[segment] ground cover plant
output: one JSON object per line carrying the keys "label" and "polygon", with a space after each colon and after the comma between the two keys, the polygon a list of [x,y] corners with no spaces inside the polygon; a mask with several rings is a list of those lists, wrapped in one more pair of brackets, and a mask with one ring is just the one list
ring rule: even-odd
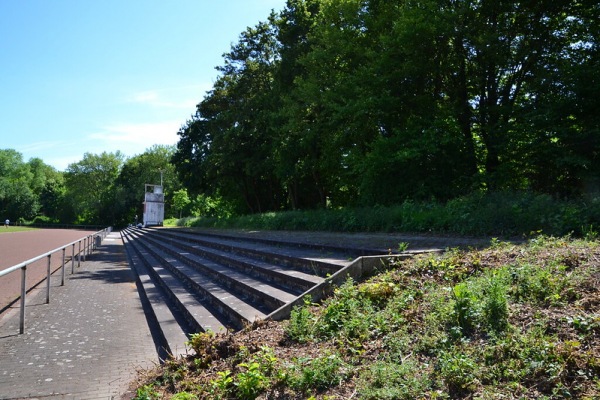
{"label": "ground cover plant", "polygon": [[419,398],[442,399],[491,399],[520,398],[525,399],[600,398],[600,244],[598,240],[537,236],[520,245],[494,240],[486,250],[450,250],[441,255],[423,255],[394,264],[362,282],[348,281],[336,290],[333,296],[316,305],[306,298],[304,306],[295,308],[289,321],[257,323],[238,333],[199,333],[190,338],[189,345],[195,354],[185,358],[167,361],[164,365],[143,373],[138,384],[136,399],[253,399],[257,398],[274,399],[410,399]]}

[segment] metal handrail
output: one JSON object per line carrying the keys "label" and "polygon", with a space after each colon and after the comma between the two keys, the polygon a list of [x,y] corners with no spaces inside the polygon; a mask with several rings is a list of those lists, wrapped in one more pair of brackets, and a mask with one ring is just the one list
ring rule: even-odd
{"label": "metal handrail", "polygon": [[0,277],[7,275],[13,271],[21,270],[21,284],[20,307],[20,320],[19,333],[23,335],[24,331],[26,289],[26,271],[28,265],[47,257],[46,297],[46,305],[50,300],[51,255],[62,250],[61,279],[61,286],[65,285],[65,257],[66,249],[71,245],[71,274],[73,274],[75,269],[75,245],[77,242],[79,246],[78,257],[78,267],[80,266],[82,253],[81,246],[81,242],[84,241],[83,250],[83,256],[84,262],[87,255],[91,254],[97,248],[97,238],[100,238],[100,242],[112,231],[111,227],[109,227],[77,240],[33,258],[8,268],[0,271]]}

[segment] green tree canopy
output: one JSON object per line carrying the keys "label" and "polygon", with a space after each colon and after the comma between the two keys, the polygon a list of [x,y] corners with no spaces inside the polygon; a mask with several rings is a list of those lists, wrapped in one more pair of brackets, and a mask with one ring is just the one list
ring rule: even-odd
{"label": "green tree canopy", "polygon": [[74,222],[107,225],[115,224],[117,217],[114,205],[114,198],[115,182],[119,174],[125,158],[119,150],[113,153],[104,152],[100,154],[85,153],[82,160],[68,165],[65,175],[65,182],[71,207],[76,217]]}
{"label": "green tree canopy", "polygon": [[526,189],[561,195],[578,195],[598,189],[599,163],[598,81],[600,8],[596,2],[567,0],[528,2],[514,0],[486,1],[288,0],[283,10],[242,33],[225,58],[214,87],[199,104],[195,116],[182,127],[173,161],[184,185],[196,194],[217,194],[244,212],[359,204],[388,204],[410,199],[435,198],[446,200],[474,190]]}

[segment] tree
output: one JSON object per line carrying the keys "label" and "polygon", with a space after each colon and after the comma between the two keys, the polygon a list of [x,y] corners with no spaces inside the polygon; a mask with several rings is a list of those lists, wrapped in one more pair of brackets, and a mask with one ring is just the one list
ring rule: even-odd
{"label": "tree", "polygon": [[69,164],[65,173],[65,182],[67,190],[67,195],[77,220],[72,222],[81,223],[108,225],[115,224],[117,217],[114,206],[115,196],[115,183],[124,161],[124,155],[119,151],[113,153],[104,152],[98,155],[85,152],[83,159],[76,163]]}
{"label": "tree", "polygon": [[65,199],[65,186],[63,174],[52,167],[45,164],[40,158],[32,158],[27,163],[33,175],[31,189],[37,197],[40,205],[39,213],[53,221],[57,222],[63,218],[63,207]]}
{"label": "tree", "polygon": [[[270,133],[269,118],[274,106],[272,95],[274,66],[277,61],[277,46],[271,23],[260,23],[241,34],[239,43],[233,45],[230,52],[224,55],[225,64],[217,68],[222,74],[217,80],[213,88],[199,105],[195,117],[178,132],[181,138],[174,157],[181,179],[190,185],[190,189],[209,191],[236,205],[243,211],[260,212],[280,208],[281,187],[274,176],[271,153],[273,146],[273,137]],[[199,183],[191,183],[195,178]]]}
{"label": "tree", "polygon": [[115,182],[115,205],[119,211],[118,220],[121,225],[135,220],[135,215],[141,216],[143,212],[142,206],[144,198],[145,184],[163,184],[163,192],[165,196],[165,216],[170,215],[172,194],[181,188],[174,166],[170,162],[175,150],[174,146],[154,145],[143,153],[135,156],[125,161]]}
{"label": "tree", "polygon": [[28,165],[23,162],[21,154],[11,148],[4,150],[0,150],[0,211],[4,217],[15,221],[19,219],[31,219],[37,215],[40,206],[38,197],[32,189],[33,183],[33,175]]}
{"label": "tree", "polygon": [[[543,103],[555,103],[561,96],[548,98],[554,88],[566,88],[565,80],[571,68],[579,69],[582,65],[577,49],[581,37],[578,33],[582,25],[593,26],[592,18],[584,18],[584,13],[598,14],[598,7],[590,2],[555,1],[521,2],[510,0],[483,2],[465,0],[448,3],[442,10],[454,28],[450,41],[453,45],[451,63],[446,70],[455,64],[457,73],[450,81],[456,89],[450,94],[458,112],[457,118],[465,135],[472,137],[474,150],[479,146],[478,155],[486,186],[492,188],[538,186],[535,182],[523,181],[523,171],[537,170],[546,175],[546,165],[536,165],[535,161],[552,146],[553,135],[547,135],[546,129],[531,129],[533,121],[550,111]],[[597,43],[597,39],[588,35],[586,39]]]}
{"label": "tree", "polygon": [[270,16],[269,21],[247,29],[224,57],[224,65],[217,68],[221,74],[190,120],[182,127],[176,153],[172,159],[183,182],[192,194],[219,198],[240,212],[355,205],[391,204],[410,199],[451,199],[474,190],[526,189],[562,195],[600,192],[598,90],[600,8],[595,1],[435,0],[410,1],[360,0],[288,0],[282,12]]}
{"label": "tree", "polygon": [[182,212],[192,203],[188,195],[187,190],[183,189],[179,189],[173,193],[173,209],[179,212],[179,218],[183,217],[182,216]]}

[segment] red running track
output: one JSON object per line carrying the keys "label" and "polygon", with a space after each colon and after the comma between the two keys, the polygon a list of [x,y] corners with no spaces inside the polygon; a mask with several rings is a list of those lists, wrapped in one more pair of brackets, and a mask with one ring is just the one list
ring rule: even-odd
{"label": "red running track", "polygon": [[[0,270],[3,270],[68,244],[74,241],[84,238],[93,233],[92,231],[60,229],[44,229],[14,232],[1,232],[4,228],[0,226]],[[7,275],[0,277],[0,314],[10,304],[19,298],[21,287],[21,271],[15,271]],[[27,266],[27,291],[39,283],[47,276],[47,259],[45,258]],[[53,272],[60,267],[62,262],[62,250],[51,255],[51,268]],[[66,261],[70,260],[72,251],[71,246],[66,249]],[[67,261],[67,271],[70,272],[71,263]],[[76,257],[79,249],[77,244],[75,250]]]}

